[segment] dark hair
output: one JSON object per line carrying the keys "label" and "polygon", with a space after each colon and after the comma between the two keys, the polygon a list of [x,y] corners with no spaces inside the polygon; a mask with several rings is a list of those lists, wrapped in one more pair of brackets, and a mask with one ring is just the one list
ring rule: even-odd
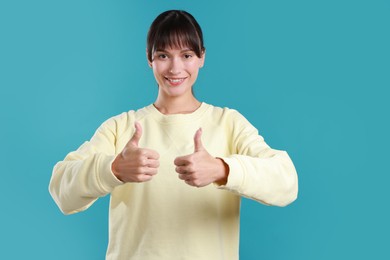
{"label": "dark hair", "polygon": [[179,10],[170,10],[162,13],[158,16],[156,18],[151,25],[147,37],[147,56],[149,61],[152,62],[154,52],[157,50],[163,50],[168,47],[188,47],[200,58],[205,50],[203,43],[203,36],[202,31],[198,23],[192,15],[185,11]]}

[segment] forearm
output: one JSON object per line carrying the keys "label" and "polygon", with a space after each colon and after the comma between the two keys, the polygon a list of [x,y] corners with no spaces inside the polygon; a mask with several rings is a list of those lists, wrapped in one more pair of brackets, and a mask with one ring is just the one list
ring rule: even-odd
{"label": "forearm", "polygon": [[111,171],[111,163],[114,157],[101,154],[94,154],[82,160],[67,160],[59,162],[54,168],[49,187],[50,193],[61,210],[65,214],[70,214],[85,210],[98,198],[104,196],[112,191],[116,186],[121,184],[121,182],[115,178]]}
{"label": "forearm", "polygon": [[250,198],[268,205],[285,206],[291,203],[297,198],[298,190],[298,180],[295,168],[290,158],[286,152],[282,151],[276,151],[274,155],[268,158],[259,158],[242,155],[234,155],[222,159],[229,165],[229,177],[226,185],[220,187],[223,189],[227,189],[236,192],[242,196]]}

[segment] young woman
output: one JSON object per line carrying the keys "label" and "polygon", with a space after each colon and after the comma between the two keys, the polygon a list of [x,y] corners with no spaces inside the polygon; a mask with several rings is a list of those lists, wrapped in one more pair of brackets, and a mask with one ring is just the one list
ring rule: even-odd
{"label": "young woman", "polygon": [[85,143],[76,151],[69,153],[63,161],[57,163],[54,168],[49,188],[53,198],[65,215],[85,210],[100,197],[111,193],[109,224],[109,242],[106,259],[194,259],[199,260],[238,259],[240,196],[244,196],[268,205],[285,206],[296,199],[298,188],[296,171],[287,153],[270,148],[252,125],[240,114],[233,109],[215,107],[200,101],[193,95],[192,88],[205,61],[205,51],[201,29],[195,19],[185,11],[171,10],[160,14],[151,25],[147,40],[147,59],[158,85],[158,94],[155,103],[140,109],[128,111],[110,119],[102,124],[90,141]]}

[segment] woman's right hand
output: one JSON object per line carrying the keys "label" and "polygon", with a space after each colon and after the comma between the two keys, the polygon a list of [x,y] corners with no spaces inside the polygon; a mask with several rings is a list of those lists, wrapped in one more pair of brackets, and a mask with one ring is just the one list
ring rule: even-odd
{"label": "woman's right hand", "polygon": [[159,156],[158,152],[150,149],[144,148],[139,148],[138,145],[140,139],[142,135],[142,127],[137,121],[135,124],[135,133],[126,145],[120,154],[117,155],[111,166],[112,171],[117,178],[123,182],[145,182],[151,180],[158,170],[159,164]]}

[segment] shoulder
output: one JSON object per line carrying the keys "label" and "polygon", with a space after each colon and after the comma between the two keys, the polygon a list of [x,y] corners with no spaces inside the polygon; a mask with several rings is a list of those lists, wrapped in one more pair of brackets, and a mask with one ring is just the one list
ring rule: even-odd
{"label": "shoulder", "polygon": [[111,117],[104,121],[99,128],[99,130],[116,132],[114,133],[118,134],[122,133],[125,131],[130,128],[132,129],[136,121],[139,121],[147,117],[148,113],[148,107],[144,107],[137,110],[131,110],[124,112],[121,113]]}
{"label": "shoulder", "polygon": [[208,112],[209,110],[209,115],[215,119],[215,120],[218,119],[226,121],[231,121],[232,123],[237,122],[247,122],[247,119],[237,110],[233,108],[225,107],[221,107],[215,106],[208,104],[209,107]]}
{"label": "shoulder", "polygon": [[257,128],[248,121],[246,117],[241,114],[238,110],[226,107],[220,107],[209,105],[210,121],[215,124],[226,129],[226,131],[230,132],[232,136],[246,136],[254,134],[258,134]]}

